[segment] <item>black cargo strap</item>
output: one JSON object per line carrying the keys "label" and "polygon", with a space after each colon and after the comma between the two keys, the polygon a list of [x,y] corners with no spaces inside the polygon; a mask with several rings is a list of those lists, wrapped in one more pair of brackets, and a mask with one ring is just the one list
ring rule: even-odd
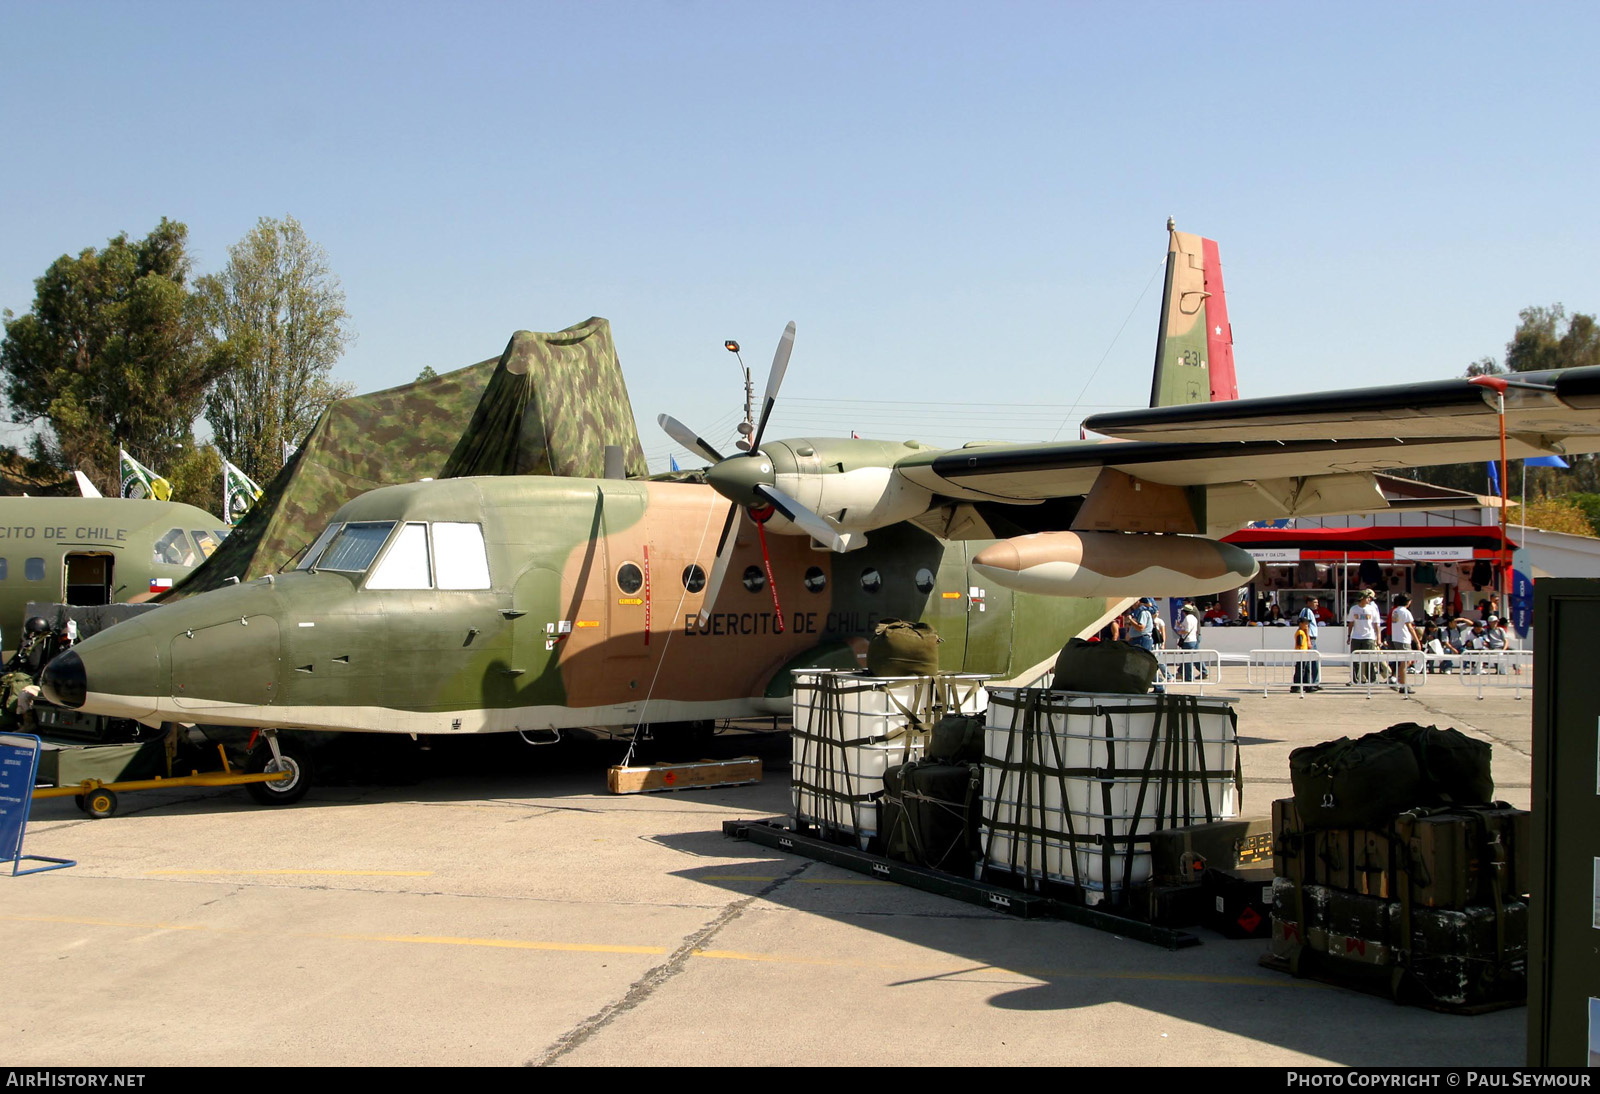
{"label": "black cargo strap", "polygon": [[[1206,821],[1216,820],[1221,803],[1212,802],[1200,712],[1227,710],[1230,724],[1224,736],[1237,735],[1237,717],[1230,707],[1191,696],[1164,695],[1156,703],[1143,763],[1137,767],[1113,767],[1117,737],[1113,714],[1152,714],[1151,704],[1099,703],[1080,709],[1048,711],[1048,692],[1024,688],[1018,700],[997,697],[993,705],[1020,711],[1001,757],[985,757],[985,767],[998,773],[993,807],[985,819],[990,832],[1009,837],[1003,864],[990,857],[990,865],[1001,865],[1035,885],[1045,869],[1044,855],[1049,847],[1060,847],[1071,860],[1070,877],[1081,886],[1085,877],[1080,850],[1128,848],[1121,874],[1123,900],[1131,892],[1134,845],[1149,845],[1150,834],[1117,834],[1112,795],[1118,782],[1140,782],[1133,817],[1141,816],[1155,780],[1155,830],[1197,823],[1201,811]],[[1096,767],[1067,767],[1059,735],[1050,731],[1050,713],[1099,720],[1104,729],[1107,765]],[[1099,782],[1103,831],[1078,831],[1067,787],[1067,779]],[[1060,824],[1047,824],[1044,789],[1053,780],[1060,796]],[[1109,854],[1101,854],[1099,881],[1108,900],[1116,893]],[[1234,775],[1235,791],[1242,796],[1242,761],[1235,749]],[[1000,819],[1001,805],[1012,802],[1012,819]],[[1200,780],[1199,803],[1194,800],[1196,777]]]}

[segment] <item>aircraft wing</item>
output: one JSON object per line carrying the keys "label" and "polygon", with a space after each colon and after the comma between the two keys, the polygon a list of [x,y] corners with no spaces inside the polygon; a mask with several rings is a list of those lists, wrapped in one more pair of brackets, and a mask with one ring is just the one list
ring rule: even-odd
{"label": "aircraft wing", "polygon": [[[1205,488],[1211,524],[1276,516],[1361,511],[1386,507],[1371,475],[1382,469],[1499,459],[1499,425],[1494,392],[1460,379],[1363,390],[1166,407],[1098,415],[1086,420],[1086,428],[1122,439],[1099,442],[987,445],[906,456],[895,467],[910,480],[949,499],[1025,502],[1090,493],[1104,470],[1118,471],[1144,483]],[[1520,374],[1514,379],[1551,386],[1552,391],[1512,388],[1506,393],[1509,458],[1600,451],[1600,367]]]}

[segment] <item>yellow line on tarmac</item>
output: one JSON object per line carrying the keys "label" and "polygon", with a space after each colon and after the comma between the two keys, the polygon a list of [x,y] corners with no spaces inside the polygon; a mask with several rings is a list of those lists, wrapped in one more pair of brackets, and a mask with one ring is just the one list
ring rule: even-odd
{"label": "yellow line on tarmac", "polygon": [[298,875],[319,876],[379,876],[402,877],[428,877],[433,875],[432,871],[339,870],[323,869],[278,869],[256,870],[208,869],[164,869],[144,871],[147,876],[294,876]]}
{"label": "yellow line on tarmac", "polygon": [[[1084,980],[1139,981],[1235,986],[1326,989],[1321,983],[1287,977],[1255,977],[1153,972],[984,966],[950,969],[943,961],[888,962],[704,949],[691,951],[691,956],[702,959],[890,971],[904,974],[924,970],[943,976],[955,977],[976,972],[989,972],[1043,981]],[[221,934],[375,943],[392,943],[551,952],[664,956],[671,952],[669,947],[617,945],[448,936],[333,934],[222,928],[199,924],[143,923],[85,917],[0,915],[0,922],[50,923],[145,930],[212,931]]]}
{"label": "yellow line on tarmac", "polygon": [[307,937],[335,939],[346,941],[403,943],[494,948],[562,952],[663,955],[670,952],[667,948],[658,946],[633,946],[550,942],[526,940],[477,938],[442,936],[370,935],[340,934],[336,935],[312,935]]}
{"label": "yellow line on tarmac", "polygon": [[[824,879],[819,878],[795,878],[795,884],[810,885],[879,886],[891,886],[893,882],[867,878]],[[710,882],[759,882],[768,883],[779,880],[778,876],[732,875],[702,875],[694,880]]]}

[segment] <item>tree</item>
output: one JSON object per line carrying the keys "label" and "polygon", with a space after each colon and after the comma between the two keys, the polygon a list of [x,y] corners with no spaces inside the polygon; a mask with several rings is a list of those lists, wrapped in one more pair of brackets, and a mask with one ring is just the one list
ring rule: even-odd
{"label": "tree", "polygon": [[101,249],[60,256],[35,283],[36,296],[31,311],[21,316],[4,311],[5,340],[0,349],[0,369],[13,422],[49,425],[33,439],[35,458],[61,471],[82,470],[105,488],[118,486],[117,449],[123,446],[144,462],[160,469],[193,448],[192,427],[221,364],[206,354],[186,280],[190,271],[185,224],[164,219],[146,238],[134,241],[122,232]]}
{"label": "tree", "polygon": [[344,294],[322,248],[311,242],[297,220],[265,218],[231,249],[224,270],[198,280],[195,290],[210,338],[209,357],[220,375],[205,403],[205,413],[222,453],[260,483],[269,481],[282,466],[284,443],[298,444],[330,401],[353,393],[352,386],[331,382],[328,375],[350,337]]}

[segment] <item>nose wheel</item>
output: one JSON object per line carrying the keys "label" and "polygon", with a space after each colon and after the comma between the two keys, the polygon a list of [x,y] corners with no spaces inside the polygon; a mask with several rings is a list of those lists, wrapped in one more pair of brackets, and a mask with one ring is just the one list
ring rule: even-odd
{"label": "nose wheel", "polygon": [[246,790],[257,803],[265,805],[287,805],[300,801],[310,789],[313,770],[307,751],[298,743],[279,739],[276,730],[268,730],[263,733],[264,739],[249,754],[248,769],[251,773],[288,774],[284,779],[247,783]]}

